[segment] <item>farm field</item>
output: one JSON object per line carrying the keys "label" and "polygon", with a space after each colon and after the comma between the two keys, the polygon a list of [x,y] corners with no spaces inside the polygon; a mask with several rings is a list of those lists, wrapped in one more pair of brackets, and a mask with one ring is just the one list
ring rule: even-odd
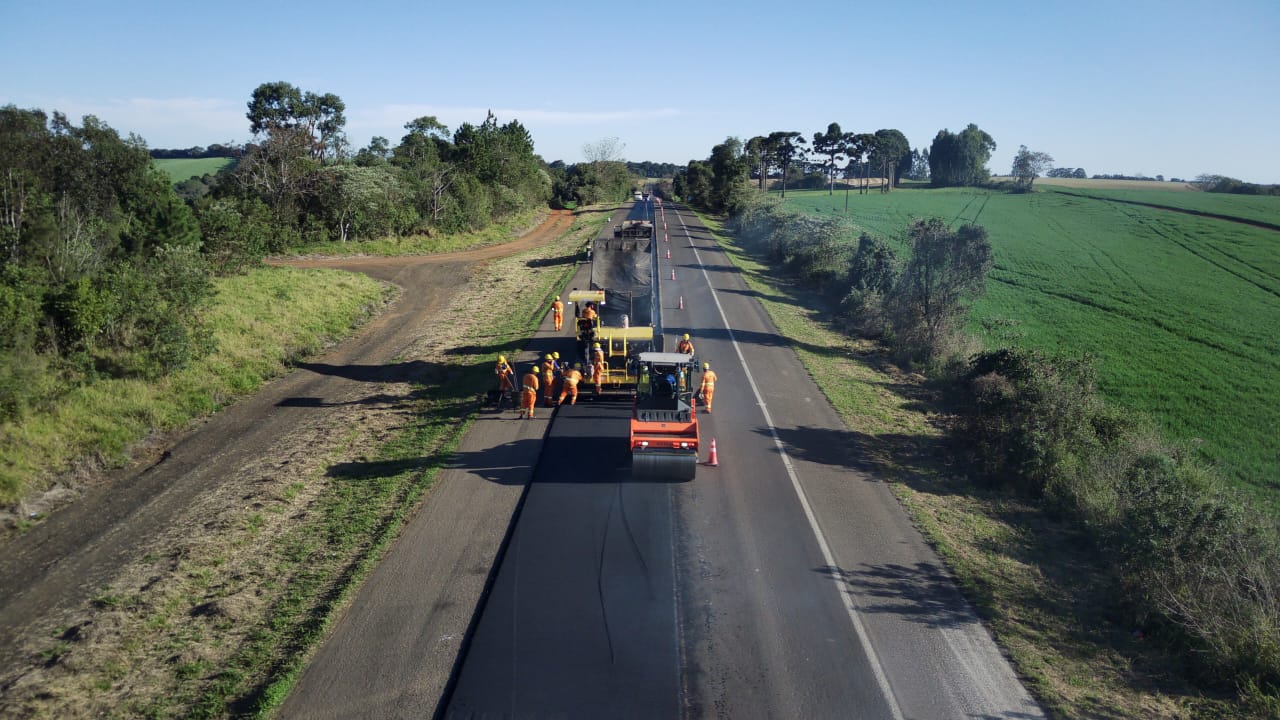
{"label": "farm field", "polygon": [[194,159],[182,158],[174,159],[153,159],[153,163],[160,169],[166,172],[175,183],[194,177],[201,177],[206,174],[215,174],[220,170],[234,162],[234,158],[198,158]]}
{"label": "farm field", "polygon": [[[1204,455],[1222,468],[1224,474],[1280,514],[1280,386],[1280,231],[1163,209],[1102,200],[1049,188],[1023,196],[972,188],[918,189],[849,197],[850,216],[857,225],[874,235],[897,240],[911,218],[937,216],[955,224],[974,221],[988,229],[996,259],[986,295],[974,308],[973,325],[976,331],[984,320],[1015,320],[1014,342],[1069,354],[1092,354],[1098,362],[1102,389],[1111,400],[1149,415],[1175,438],[1195,443]],[[1167,196],[1196,197],[1208,213],[1248,215],[1248,219],[1280,225],[1280,204],[1232,204],[1273,198],[1154,192],[1155,204],[1168,204]],[[843,214],[845,197],[820,191],[789,192],[787,202],[795,208],[821,214]],[[1140,190],[1113,191],[1148,202]]]}

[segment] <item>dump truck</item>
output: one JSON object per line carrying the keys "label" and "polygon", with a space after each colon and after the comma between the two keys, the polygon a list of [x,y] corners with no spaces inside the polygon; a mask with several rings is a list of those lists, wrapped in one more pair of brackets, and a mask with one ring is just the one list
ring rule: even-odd
{"label": "dump truck", "polygon": [[686,481],[694,479],[699,458],[700,444],[693,379],[697,365],[690,353],[640,352],[633,360],[636,378],[632,417],[630,425],[630,442],[633,478],[640,480],[669,480]]}

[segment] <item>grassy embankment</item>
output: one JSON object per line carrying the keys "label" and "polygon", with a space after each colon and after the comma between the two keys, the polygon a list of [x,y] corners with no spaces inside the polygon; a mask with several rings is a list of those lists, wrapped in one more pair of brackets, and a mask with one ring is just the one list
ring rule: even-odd
{"label": "grassy embankment", "polygon": [[152,162],[160,169],[166,172],[175,183],[194,177],[202,177],[207,174],[214,175],[220,170],[236,161],[232,158],[174,158],[172,159],[153,159]]}
{"label": "grassy embankment", "polygon": [[[68,708],[111,709],[123,716],[204,717],[269,715],[287,695],[306,660],[332,621],[394,538],[470,424],[476,410],[476,397],[491,384],[494,353],[516,353],[543,318],[551,295],[560,290],[576,266],[574,260],[586,239],[598,233],[606,214],[593,213],[575,221],[569,233],[540,248],[489,263],[465,296],[459,295],[403,360],[436,368],[419,384],[378,388],[373,393],[400,398],[382,415],[353,405],[361,420],[344,424],[342,435],[272,462],[292,468],[285,478],[269,471],[248,501],[239,499],[208,522],[217,526],[216,537],[198,538],[166,555],[144,557],[121,581],[99,593],[92,618],[97,629],[89,644],[63,642],[58,628],[47,652],[59,665],[75,668],[43,683],[43,698],[32,698],[30,707],[64,715]],[[492,314],[471,312],[477,304],[494,305],[516,296],[527,299],[528,313]],[[140,591],[127,577],[154,577]]]}
{"label": "grassy embankment", "polygon": [[452,234],[416,235],[345,243],[339,242],[312,243],[289,249],[292,254],[302,256],[312,255],[329,256],[360,256],[365,255],[386,256],[423,255],[463,250],[499,244],[508,241],[513,234],[535,222],[539,212],[527,211],[478,231]]}
{"label": "grassy embankment", "polygon": [[878,474],[889,482],[914,521],[945,561],[1034,694],[1055,716],[1069,719],[1152,717],[1178,718],[1230,716],[1240,710],[1228,700],[1201,696],[1178,679],[1179,658],[1168,657],[1104,613],[1113,592],[1106,569],[1087,549],[1090,545],[1072,526],[1058,522],[1043,510],[1002,493],[985,491],[954,475],[948,463],[943,428],[946,411],[923,378],[902,373],[874,343],[848,338],[825,325],[830,309],[795,284],[779,278],[761,257],[722,232],[715,220],[703,216],[783,334],[792,340],[798,356],[841,416],[852,435],[861,438]]}
{"label": "grassy embankment", "polygon": [[79,462],[92,458],[109,466],[125,462],[130,446],[154,433],[171,431],[226,404],[235,397],[255,390],[263,381],[285,371],[289,362],[318,350],[350,332],[386,300],[392,291],[369,278],[335,271],[304,272],[290,269],[261,267],[241,276],[215,279],[216,299],[204,318],[213,335],[216,351],[185,369],[154,383],[132,378],[100,380],[75,388],[45,410],[29,412],[22,418],[0,424],[0,504],[11,504],[48,487],[57,475]]}
{"label": "grassy embankment", "polygon": [[[955,223],[976,222],[988,229],[996,260],[986,295],[974,306],[974,330],[985,321],[1013,320],[1012,337],[988,338],[1072,354],[1092,354],[1098,363],[1102,390],[1108,399],[1152,417],[1172,438],[1193,442],[1230,480],[1278,514],[1280,509],[1280,371],[1280,232],[1246,224],[1129,203],[1144,202],[1280,225],[1280,198],[1170,191],[1046,186],[1036,193],[1019,195],[976,189],[913,189],[849,198],[852,221],[873,234],[895,240],[913,217],[939,216]],[[843,213],[844,197],[810,190],[788,194],[788,204],[817,214]]]}

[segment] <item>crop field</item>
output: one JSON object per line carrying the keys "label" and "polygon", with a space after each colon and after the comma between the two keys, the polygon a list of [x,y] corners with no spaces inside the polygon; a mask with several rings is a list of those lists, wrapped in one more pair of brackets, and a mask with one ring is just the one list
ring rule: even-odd
{"label": "crop field", "polygon": [[199,158],[195,159],[181,158],[174,159],[156,159],[152,161],[158,168],[166,172],[175,183],[194,177],[200,177],[206,174],[215,174],[221,169],[233,163],[234,158]]}
{"label": "crop field", "polygon": [[[1070,354],[1091,354],[1098,361],[1103,391],[1111,400],[1149,415],[1175,438],[1192,442],[1232,480],[1280,514],[1280,290],[1280,232],[1239,222],[1101,199],[1053,189],[1019,195],[976,189],[911,189],[849,197],[849,215],[858,226],[875,235],[897,240],[911,218],[939,216],[954,224],[974,221],[988,229],[996,260],[985,297],[976,304],[972,323],[976,331],[984,320],[1015,320],[1012,342]],[[1192,198],[1202,211],[1280,225],[1280,203],[1264,203],[1278,198],[1154,192],[1153,204],[1170,204],[1168,196]],[[788,204],[818,214],[844,214],[845,197],[820,191],[788,192]],[[1148,203],[1148,194],[1133,190],[1115,190],[1126,198]]]}

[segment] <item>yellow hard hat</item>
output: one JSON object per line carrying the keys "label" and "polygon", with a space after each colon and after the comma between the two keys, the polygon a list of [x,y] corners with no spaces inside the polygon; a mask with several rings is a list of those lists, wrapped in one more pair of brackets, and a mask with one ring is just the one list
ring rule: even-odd
{"label": "yellow hard hat", "polygon": [[709,367],[709,363],[704,362],[703,364],[703,368],[704,370],[708,370],[710,366]]}
{"label": "yellow hard hat", "polygon": [[600,343],[594,343],[593,348],[596,349],[600,349],[601,347]]}
{"label": "yellow hard hat", "polygon": [[551,354],[547,354],[544,359],[549,360],[553,359]]}
{"label": "yellow hard hat", "polygon": [[500,363],[505,363],[507,360],[504,355],[500,355],[498,359],[499,364]]}
{"label": "yellow hard hat", "polygon": [[689,340],[690,339],[690,335],[687,333],[686,332],[683,336],[684,341],[685,340]]}
{"label": "yellow hard hat", "polygon": [[552,355],[554,358],[555,359],[559,359],[560,357],[559,353],[558,352],[553,352]]}
{"label": "yellow hard hat", "polygon": [[560,300],[560,296],[558,295],[556,295],[555,298],[555,300]]}

